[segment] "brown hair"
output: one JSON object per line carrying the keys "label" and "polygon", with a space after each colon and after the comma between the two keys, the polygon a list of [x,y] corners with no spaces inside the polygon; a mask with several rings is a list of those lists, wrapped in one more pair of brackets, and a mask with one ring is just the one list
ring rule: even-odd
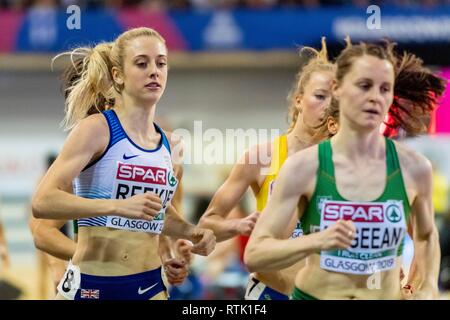
{"label": "brown hair", "polygon": [[396,57],[393,51],[395,44],[389,42],[385,42],[384,45],[380,45],[369,43],[360,42],[358,45],[353,45],[349,37],[345,38],[346,46],[344,50],[340,53],[336,60],[336,80],[339,85],[342,81],[344,77],[350,70],[355,60],[360,57],[367,55],[376,57],[382,60],[387,60],[391,63],[395,71],[396,65]]}
{"label": "brown hair", "polygon": [[[120,35],[114,42],[106,43],[101,43],[93,47],[82,47],[56,56],[53,61],[62,55],[70,54],[73,68],[68,68],[63,76],[63,86],[66,85],[64,92],[66,99],[66,112],[63,124],[66,130],[72,129],[78,122],[90,114],[95,113],[99,113],[111,107],[110,102],[114,102],[114,97],[122,91],[123,87],[113,81],[112,68],[115,67],[122,73],[126,46],[129,41],[142,36],[156,37],[165,45],[165,41],[158,32],[152,29],[143,27],[128,30]],[[78,56],[76,63],[73,59],[73,55]]]}
{"label": "brown hair", "polygon": [[394,90],[394,99],[389,111],[386,126],[395,132],[397,132],[399,128],[403,128],[407,134],[412,135],[422,134],[427,132],[429,127],[431,114],[438,104],[439,98],[443,95],[448,81],[434,74],[427,68],[423,66],[423,61],[415,55],[404,52],[398,60],[396,71],[396,78]]}
{"label": "brown hair", "polygon": [[[334,119],[338,124],[339,122],[339,113],[340,115],[339,105],[338,101],[336,99],[332,98],[329,105],[327,107],[324,111],[324,114],[322,122],[317,126],[314,128],[317,129],[328,131],[328,120],[330,117]],[[331,138],[333,134],[329,134],[328,137]]]}
{"label": "brown hair", "polygon": [[335,119],[337,121],[339,121],[339,105],[337,100],[333,99],[332,100],[329,105],[325,110],[324,115],[324,123],[326,124],[328,118],[331,117]]}
{"label": "brown hair", "polygon": [[289,105],[288,117],[289,127],[288,132],[292,131],[298,118],[299,111],[296,107],[296,97],[304,93],[304,89],[314,72],[325,71],[329,71],[334,72],[334,66],[328,59],[328,53],[325,38],[323,37],[321,41],[322,47],[320,51],[318,51],[311,47],[305,47],[301,48],[299,53],[302,63],[296,76],[296,80],[287,98]]}
{"label": "brown hair", "polygon": [[380,59],[390,61],[395,70],[394,100],[388,112],[388,118],[392,119],[385,124],[389,127],[397,129],[402,128],[409,134],[412,135],[423,133],[427,131],[427,125],[425,120],[430,113],[434,110],[438,99],[443,93],[445,89],[446,80],[434,74],[427,68],[423,66],[423,61],[419,58],[412,54],[405,52],[400,56],[394,52],[395,44],[388,41],[381,45],[361,42],[357,45],[352,45],[348,36],[346,39],[346,47],[337,58],[336,63],[337,68],[336,75],[337,84],[340,84],[345,76],[350,70],[353,64],[356,59],[365,55],[375,56]]}

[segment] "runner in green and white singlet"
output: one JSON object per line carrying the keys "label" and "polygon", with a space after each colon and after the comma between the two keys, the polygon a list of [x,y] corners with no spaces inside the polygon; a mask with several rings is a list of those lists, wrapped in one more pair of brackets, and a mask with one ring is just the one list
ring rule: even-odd
{"label": "runner in green and white singlet", "polygon": [[[406,54],[400,59],[394,55],[392,45],[382,46],[366,44],[353,45],[349,43],[337,59],[336,81],[332,95],[339,105],[339,131],[331,140],[301,151],[287,159],[280,171],[271,197],[253,231],[245,253],[245,261],[250,271],[273,270],[285,268],[306,258],[306,265],[297,274],[291,299],[404,299],[400,278],[402,246],[409,218],[413,229],[417,282],[413,295],[406,298],[433,299],[438,296],[437,279],[439,270],[440,252],[431,199],[432,187],[431,165],[427,159],[402,145],[382,136],[379,129],[388,112],[396,119],[397,125],[412,133],[423,133],[421,115],[429,113],[445,88],[445,82],[422,66],[422,61],[414,56]],[[295,239],[281,238],[286,225],[292,218],[295,207],[299,215],[305,235]],[[394,90],[402,99],[394,98]],[[407,87],[398,88],[406,83]]]}
{"label": "runner in green and white singlet", "polygon": [[326,229],[340,219],[353,221],[356,228],[356,236],[352,243],[351,247],[346,250],[334,250],[321,253],[321,268],[326,270],[352,274],[370,275],[375,272],[388,270],[395,267],[395,257],[402,255],[403,242],[407,227],[407,221],[410,215],[410,207],[402,176],[394,143],[386,138],[386,184],[382,195],[372,202],[349,201],[342,196],[337,189],[332,156],[332,148],[329,140],[322,143],[318,146],[319,158],[319,169],[315,191],[301,219],[305,234]]}

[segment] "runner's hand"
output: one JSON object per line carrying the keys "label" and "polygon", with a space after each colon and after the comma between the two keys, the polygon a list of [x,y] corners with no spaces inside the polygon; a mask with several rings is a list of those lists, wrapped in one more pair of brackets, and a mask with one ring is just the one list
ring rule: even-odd
{"label": "runner's hand", "polygon": [[165,261],[163,264],[164,269],[167,279],[170,284],[175,286],[178,285],[182,284],[188,275],[189,273],[188,264],[183,260],[176,258],[172,258],[170,259]]}
{"label": "runner's hand", "polygon": [[116,200],[116,211],[118,215],[127,218],[137,219],[141,219],[151,221],[158,215],[162,208],[162,205],[160,197],[153,193],[147,192],[146,193],[138,194],[126,199],[122,200]]}
{"label": "runner's hand", "polygon": [[196,228],[191,237],[194,244],[191,251],[196,254],[206,256],[210,254],[214,250],[216,242],[216,238],[212,230],[200,228]]}
{"label": "runner's hand", "polygon": [[318,233],[319,239],[319,248],[324,251],[336,249],[345,249],[349,247],[354,239],[356,235],[356,229],[353,222],[348,220],[338,220],[336,223],[330,226],[326,229]]}
{"label": "runner's hand", "polygon": [[189,241],[184,239],[177,239],[174,245],[175,255],[179,258],[183,260],[188,264],[190,264],[192,259],[192,250],[193,246],[192,242]]}
{"label": "runner's hand", "polygon": [[255,226],[257,220],[259,216],[259,212],[254,212],[246,217],[238,220],[237,229],[238,234],[243,235],[249,236],[253,230]]}

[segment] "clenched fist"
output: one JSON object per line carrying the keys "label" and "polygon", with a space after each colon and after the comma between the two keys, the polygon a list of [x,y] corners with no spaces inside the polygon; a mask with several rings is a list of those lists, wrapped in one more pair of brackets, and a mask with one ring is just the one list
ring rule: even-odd
{"label": "clenched fist", "polygon": [[150,221],[154,219],[158,215],[162,208],[162,203],[160,197],[153,193],[147,192],[146,193],[138,194],[126,199],[122,200],[116,200],[116,211],[118,215],[126,218],[147,220]]}
{"label": "clenched fist", "polygon": [[206,256],[210,254],[214,250],[216,242],[216,238],[212,230],[200,228],[195,228],[195,229],[191,236],[192,242],[195,244],[192,248],[191,252],[196,254]]}

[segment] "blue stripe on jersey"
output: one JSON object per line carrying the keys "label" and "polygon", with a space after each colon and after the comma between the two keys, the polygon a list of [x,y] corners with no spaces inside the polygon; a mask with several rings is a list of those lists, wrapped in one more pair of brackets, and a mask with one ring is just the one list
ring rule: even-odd
{"label": "blue stripe on jersey", "polygon": [[[161,141],[155,149],[145,149],[136,144],[127,134],[123,128],[117,115],[113,109],[109,110],[104,112],[104,113],[108,120],[108,123],[111,123],[110,128],[113,131],[111,135],[113,136],[110,142],[110,146],[108,146],[108,149],[116,143],[126,137],[130,143],[138,149],[149,153],[156,152],[164,145],[169,152],[169,154],[171,153],[169,144],[165,134],[161,128],[155,123],[153,123],[156,130],[158,132],[161,134]],[[117,141],[114,140],[117,139]]]}
{"label": "blue stripe on jersey", "polygon": [[104,197],[106,199],[107,199],[111,198],[112,191],[111,189],[96,187],[94,186],[85,185],[81,186],[77,186],[74,188],[75,192],[77,195],[81,195],[92,194],[92,195]]}
{"label": "blue stripe on jersey", "polygon": [[106,226],[106,222],[105,224],[101,224],[93,223],[92,221],[88,220],[86,220],[86,223],[83,219],[81,222],[81,219],[78,223],[78,226],[79,228],[84,227],[102,227]]}
{"label": "blue stripe on jersey", "polygon": [[90,193],[104,196],[106,198],[110,198],[111,196],[111,190],[100,190],[93,188],[89,188],[89,186],[83,186],[85,187],[80,187],[76,188],[76,194],[83,194]]}
{"label": "blue stripe on jersey", "polygon": [[107,221],[107,217],[105,216],[101,216],[103,217],[98,217],[84,218],[78,219],[78,223],[77,221],[78,227],[101,226],[106,226]]}
{"label": "blue stripe on jersey", "polygon": [[91,199],[109,199],[111,198],[111,194],[103,194],[88,192],[85,193],[81,192],[77,192],[77,195],[84,198]]}
{"label": "blue stripe on jersey", "polygon": [[116,114],[113,110],[108,110],[104,112],[103,113],[107,120],[110,130],[110,142],[108,146],[108,149],[118,142],[119,141],[127,137],[126,134],[123,129]]}
{"label": "blue stripe on jersey", "polygon": [[162,137],[162,143],[166,148],[169,152],[169,154],[171,154],[171,150],[170,145],[166,136],[162,129],[155,123],[154,124],[154,125],[157,131],[159,131]]}
{"label": "blue stripe on jersey", "polygon": [[[106,187],[96,186],[90,185],[89,183],[85,182],[81,185],[76,186],[76,190],[82,192],[88,190],[86,191],[91,191],[101,193],[110,193],[111,189]],[[91,180],[93,178],[92,175],[90,176]]]}
{"label": "blue stripe on jersey", "polygon": [[[107,218],[106,216],[99,216],[101,217],[97,217],[83,218],[79,220],[83,220],[85,222],[89,222],[102,224],[106,224]],[[88,220],[90,221],[87,221]]]}

